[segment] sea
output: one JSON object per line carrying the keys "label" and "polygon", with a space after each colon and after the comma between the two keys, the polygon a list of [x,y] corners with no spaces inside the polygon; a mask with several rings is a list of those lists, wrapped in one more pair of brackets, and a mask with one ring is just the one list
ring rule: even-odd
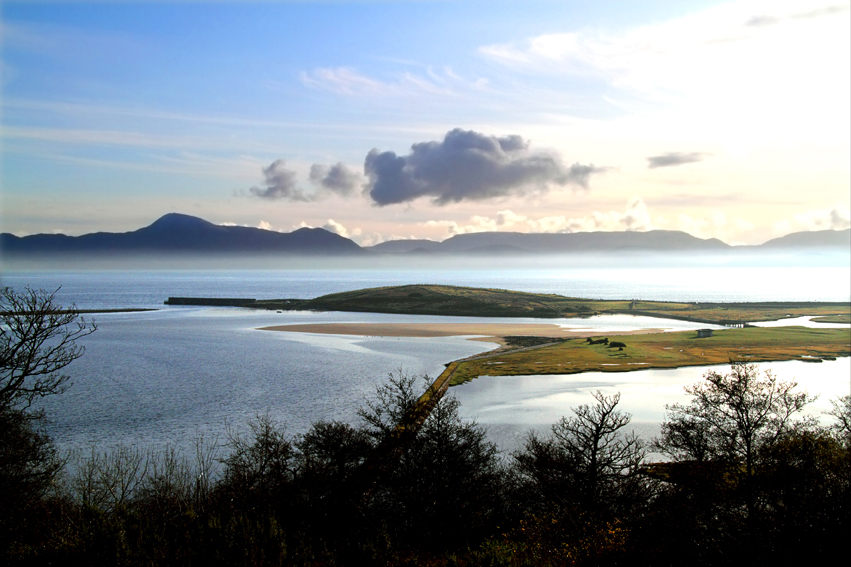
{"label": "sea", "polygon": [[[118,445],[157,450],[169,447],[191,454],[198,439],[225,446],[229,437],[246,433],[250,422],[266,414],[291,435],[301,434],[319,420],[357,421],[359,410],[391,373],[420,376],[422,388],[452,360],[491,350],[497,345],[464,337],[418,338],[325,335],[257,330],[263,326],[329,322],[480,322],[477,318],[326,312],[278,312],[236,308],[165,306],[169,296],[276,298],[310,298],[325,294],[379,286],[425,283],[495,288],[592,298],[688,301],[851,301],[851,266],[825,266],[742,266],[618,268],[452,269],[109,270],[3,271],[0,284],[19,290],[27,287],[55,292],[56,303],[84,309],[153,309],[139,312],[97,313],[83,316],[97,324],[97,331],[79,341],[86,353],[66,369],[71,381],[67,392],[38,401],[47,418],[46,430],[63,451],[107,450]],[[647,440],[658,434],[667,404],[689,403],[683,387],[698,382],[708,370],[726,371],[724,366],[557,376],[483,377],[449,390],[460,399],[462,418],[478,422],[506,454],[519,448],[531,431],[545,432],[580,404],[593,403],[592,392],[621,393],[619,409],[632,415],[630,427]],[[845,357],[816,364],[797,361],[759,364],[761,372],[771,372],[819,397],[805,411],[827,423],[832,400],[851,392],[851,359]],[[704,324],[621,315],[546,321],[565,326],[597,329],[602,333],[660,327],[670,331],[708,327]],[[800,318],[772,324],[827,325]],[[486,319],[490,322],[541,322],[533,319]]]}

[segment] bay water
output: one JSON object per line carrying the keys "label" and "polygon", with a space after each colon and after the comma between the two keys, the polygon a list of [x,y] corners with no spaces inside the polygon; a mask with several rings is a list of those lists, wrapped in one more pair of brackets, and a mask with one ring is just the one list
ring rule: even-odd
{"label": "bay water", "polygon": [[[327,312],[274,312],[232,308],[172,307],[162,305],[168,296],[303,298],[362,288],[413,283],[432,283],[497,288],[594,298],[699,301],[850,301],[851,269],[844,267],[771,268],[717,267],[708,268],[585,268],[502,270],[382,270],[52,271],[3,273],[0,285],[55,290],[57,302],[85,309],[153,308],[148,312],[94,314],[99,330],[81,341],[87,353],[68,368],[73,383],[66,393],[41,402],[50,422],[48,431],[63,449],[105,448],[117,444],[159,448],[169,445],[190,452],[195,435],[223,441],[229,429],[239,431],[256,415],[267,413],[291,433],[303,432],[318,420],[356,421],[356,411],[391,371],[435,377],[449,361],[495,348],[494,344],[458,337],[426,338],[364,337],[258,331],[259,326],[328,322],[476,322],[482,319]],[[462,414],[487,426],[493,439],[507,450],[517,448],[530,429],[544,430],[579,404],[591,402],[591,391],[621,392],[621,408],[633,414],[633,425],[647,439],[657,434],[666,403],[687,402],[682,387],[700,380],[706,368],[536,377],[483,377],[449,391],[460,397]],[[848,358],[816,364],[795,362],[762,364],[784,379],[795,379],[810,392],[822,396],[808,411],[817,415],[830,407],[829,400],[851,391]],[[546,320],[566,326],[598,329],[602,332],[661,327],[674,330],[707,326],[690,323],[623,316],[602,316],[578,320]]]}

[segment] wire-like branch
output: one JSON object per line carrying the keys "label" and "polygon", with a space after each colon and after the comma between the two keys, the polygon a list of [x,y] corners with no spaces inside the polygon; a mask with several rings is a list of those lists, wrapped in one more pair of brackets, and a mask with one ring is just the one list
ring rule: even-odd
{"label": "wire-like branch", "polygon": [[95,323],[81,318],[73,305],[68,308],[57,305],[55,299],[56,291],[51,292],[26,288],[21,293],[7,287],[0,289],[0,407],[27,409],[36,398],[63,392],[68,386],[69,376],[60,371],[84,354],[84,348],[76,341],[97,330]]}

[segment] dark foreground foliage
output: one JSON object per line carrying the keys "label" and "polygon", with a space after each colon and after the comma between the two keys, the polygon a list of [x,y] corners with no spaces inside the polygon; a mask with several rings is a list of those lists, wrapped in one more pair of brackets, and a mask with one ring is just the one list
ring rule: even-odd
{"label": "dark foreground foliage", "polygon": [[[5,440],[13,432],[23,445],[3,444],[3,560],[9,565],[553,565],[715,565],[734,557],[783,564],[832,555],[840,549],[847,530],[851,479],[847,433],[796,422],[759,445],[750,467],[730,456],[702,455],[702,461],[688,456],[650,466],[643,462],[645,444],[624,430],[630,417],[616,409],[618,397],[595,393],[596,405],[579,407],[553,427],[550,436],[529,435],[523,449],[507,458],[500,456],[480,426],[460,420],[457,400],[446,396],[389,467],[371,467],[371,457],[390,431],[388,417],[417,396],[411,378],[393,377],[383,400],[397,407],[377,407],[375,398],[364,410],[362,423],[318,422],[305,434],[290,436],[268,416],[258,416],[247,435],[231,434],[221,458],[216,447],[200,443],[192,459],[168,451],[157,454],[124,448],[78,457],[73,477],[44,483],[43,475],[54,475],[51,448],[28,421],[3,422]],[[29,450],[41,456],[31,484],[16,476],[9,455]]]}
{"label": "dark foreground foliage", "polygon": [[[58,371],[82,352],[74,347],[74,334],[91,332],[86,326],[61,334],[70,321],[51,319],[52,296],[33,304],[41,310],[8,315],[45,323],[65,348],[52,358],[48,350],[43,367],[28,365],[12,328],[6,326],[0,348],[4,394],[0,399],[0,565],[141,566],[316,566],[419,565],[498,566],[790,564],[829,560],[843,555],[851,505],[851,395],[834,404],[835,427],[823,428],[795,416],[810,399],[752,366],[733,364],[729,374],[707,373],[703,383],[687,388],[693,402],[669,407],[661,437],[647,444],[627,430],[631,416],[618,410],[620,395],[593,394],[596,404],[579,406],[552,427],[548,435],[529,434],[521,451],[501,456],[480,426],[460,419],[457,399],[443,396],[423,423],[409,418],[423,388],[402,373],[391,377],[363,407],[358,423],[317,422],[305,433],[291,436],[268,416],[258,416],[247,433],[231,432],[223,447],[198,440],[194,456],[121,447],[62,460],[41,427],[43,416],[29,410],[32,398],[61,391],[67,379]],[[647,448],[668,455],[665,463],[647,464]],[[7,300],[46,298],[33,292],[23,296],[6,293]]]}

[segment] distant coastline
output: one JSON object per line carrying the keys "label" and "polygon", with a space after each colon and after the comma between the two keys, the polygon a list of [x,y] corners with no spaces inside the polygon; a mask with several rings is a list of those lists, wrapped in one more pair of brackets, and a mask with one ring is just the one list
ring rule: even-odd
{"label": "distant coastline", "polygon": [[118,264],[140,259],[180,262],[188,258],[239,261],[247,256],[265,260],[322,259],[368,260],[409,258],[420,262],[426,258],[459,258],[501,263],[507,258],[549,258],[568,255],[598,261],[616,257],[696,255],[701,256],[719,255],[730,258],[751,254],[772,255],[797,254],[821,251],[851,254],[851,229],[796,232],[756,245],[730,245],[716,238],[703,239],[682,231],[652,230],[635,232],[607,231],[558,233],[483,232],[455,235],[443,241],[417,240],[392,240],[372,246],[361,246],[352,240],[322,228],[301,228],[288,233],[242,226],[216,225],[198,217],[177,213],[168,213],[147,226],[131,231],[116,233],[99,232],[73,236],[62,234],[36,234],[21,236],[8,233],[0,233],[0,249],[4,262],[57,265],[63,262],[95,261]]}
{"label": "distant coastline", "polygon": [[248,298],[169,297],[165,305],[195,305],[228,306],[285,311],[305,310],[423,315],[491,317],[519,317],[541,319],[572,317],[586,317],[605,313],[634,315],[730,326],[745,326],[751,323],[803,316],[822,317],[851,317],[851,302],[748,302],[730,303],[708,302],[675,302],[632,300],[600,300],[506,290],[442,285],[418,285],[414,284],[373,288],[330,294],[311,299],[286,299],[260,300]]}

